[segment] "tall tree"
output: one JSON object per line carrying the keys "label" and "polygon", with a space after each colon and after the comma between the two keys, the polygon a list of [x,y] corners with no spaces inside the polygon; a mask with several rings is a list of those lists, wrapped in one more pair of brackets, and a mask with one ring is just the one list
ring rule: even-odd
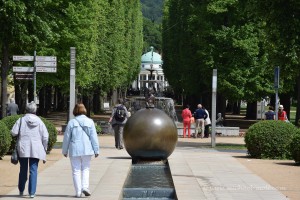
{"label": "tall tree", "polygon": [[50,28],[53,23],[52,18],[46,10],[51,0],[31,1],[16,0],[18,1],[9,0],[7,1],[0,1],[0,26],[2,27],[0,31],[0,41],[2,58],[1,59],[1,107],[1,117],[6,116],[5,109],[6,111],[7,95],[7,77],[9,69],[11,69],[11,58],[12,54],[24,55],[26,51],[28,55],[33,55],[34,50],[42,46],[47,45],[47,42],[52,42],[54,34]]}

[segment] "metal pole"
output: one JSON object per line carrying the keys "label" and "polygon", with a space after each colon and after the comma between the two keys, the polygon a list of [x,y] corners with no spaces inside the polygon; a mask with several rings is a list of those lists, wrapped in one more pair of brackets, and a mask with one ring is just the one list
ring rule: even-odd
{"label": "metal pole", "polygon": [[73,110],[75,105],[76,96],[75,95],[75,82],[76,78],[75,73],[76,65],[76,51],[75,47],[70,47],[70,91],[69,108],[69,120],[74,118],[73,114]]}
{"label": "metal pole", "polygon": [[278,120],[278,109],[279,105],[278,107],[279,102],[278,91],[278,89],[275,89],[275,96],[276,94],[275,101],[275,112],[276,116],[275,114],[275,119]]}
{"label": "metal pole", "polygon": [[34,102],[37,103],[37,99],[36,86],[36,51],[34,51]]}
{"label": "metal pole", "polygon": [[276,113],[275,117],[277,117],[274,119],[278,120],[278,106],[279,102],[278,91],[279,87],[280,73],[280,68],[277,66],[274,71],[274,82],[275,96],[276,94],[275,101],[275,113]]}
{"label": "metal pole", "polygon": [[217,87],[217,69],[213,69],[212,86],[212,126],[211,145],[213,149],[216,145],[216,103]]}

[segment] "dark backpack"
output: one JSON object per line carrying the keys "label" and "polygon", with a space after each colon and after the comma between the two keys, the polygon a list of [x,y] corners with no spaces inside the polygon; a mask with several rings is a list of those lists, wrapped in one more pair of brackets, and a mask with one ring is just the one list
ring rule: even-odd
{"label": "dark backpack", "polygon": [[123,122],[124,121],[126,117],[126,113],[125,109],[123,105],[119,105],[121,106],[118,106],[115,112],[114,118],[115,116],[116,121],[121,122]]}

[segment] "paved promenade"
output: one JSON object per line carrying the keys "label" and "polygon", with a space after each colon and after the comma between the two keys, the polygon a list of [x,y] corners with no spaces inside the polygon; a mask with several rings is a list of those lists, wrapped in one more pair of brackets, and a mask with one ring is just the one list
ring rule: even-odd
{"label": "paved promenade", "polygon": [[[262,179],[251,172],[234,158],[231,155],[207,148],[199,148],[199,145],[186,147],[183,140],[197,140],[204,143],[204,139],[186,139],[180,138],[180,143],[172,154],[168,159],[177,196],[179,200],[271,200],[282,200],[287,199],[285,196]],[[108,200],[119,200],[122,196],[122,188],[130,168],[131,164],[131,159],[126,150],[118,150],[114,148],[114,138],[110,135],[100,135],[99,140],[101,149],[100,156],[92,159],[90,175],[90,189],[92,193],[92,197],[82,197],[87,199]],[[75,194],[72,179],[70,162],[68,158],[63,158],[58,161],[41,172],[38,176],[38,182],[37,191],[35,199],[73,199]],[[1,199],[15,199],[20,198],[16,188],[9,193],[1,197]],[[59,136],[57,140],[62,141],[62,136]],[[206,139],[208,143],[211,140]],[[30,198],[26,195],[25,198]]]}

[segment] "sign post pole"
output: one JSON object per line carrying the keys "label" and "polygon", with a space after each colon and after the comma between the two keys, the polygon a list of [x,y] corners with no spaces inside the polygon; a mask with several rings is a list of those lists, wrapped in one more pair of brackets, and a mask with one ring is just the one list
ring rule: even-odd
{"label": "sign post pole", "polygon": [[75,73],[76,65],[76,51],[75,47],[70,47],[70,91],[69,108],[69,120],[74,118],[73,113],[73,109],[75,105],[76,96],[75,95],[75,82],[76,78]]}
{"label": "sign post pole", "polygon": [[279,99],[278,94],[279,84],[280,68],[278,67],[276,67],[274,73],[274,82],[275,96],[276,94],[275,99],[275,108],[276,118],[274,119],[278,120],[278,109]]}
{"label": "sign post pole", "polygon": [[37,103],[37,99],[36,86],[36,51],[34,51],[34,73],[33,71],[34,75],[34,99],[35,105]]}
{"label": "sign post pole", "polygon": [[211,139],[211,145],[213,149],[216,145],[216,104],[217,86],[217,69],[213,69],[212,86],[212,117],[211,122],[212,120],[211,128],[212,126]]}

